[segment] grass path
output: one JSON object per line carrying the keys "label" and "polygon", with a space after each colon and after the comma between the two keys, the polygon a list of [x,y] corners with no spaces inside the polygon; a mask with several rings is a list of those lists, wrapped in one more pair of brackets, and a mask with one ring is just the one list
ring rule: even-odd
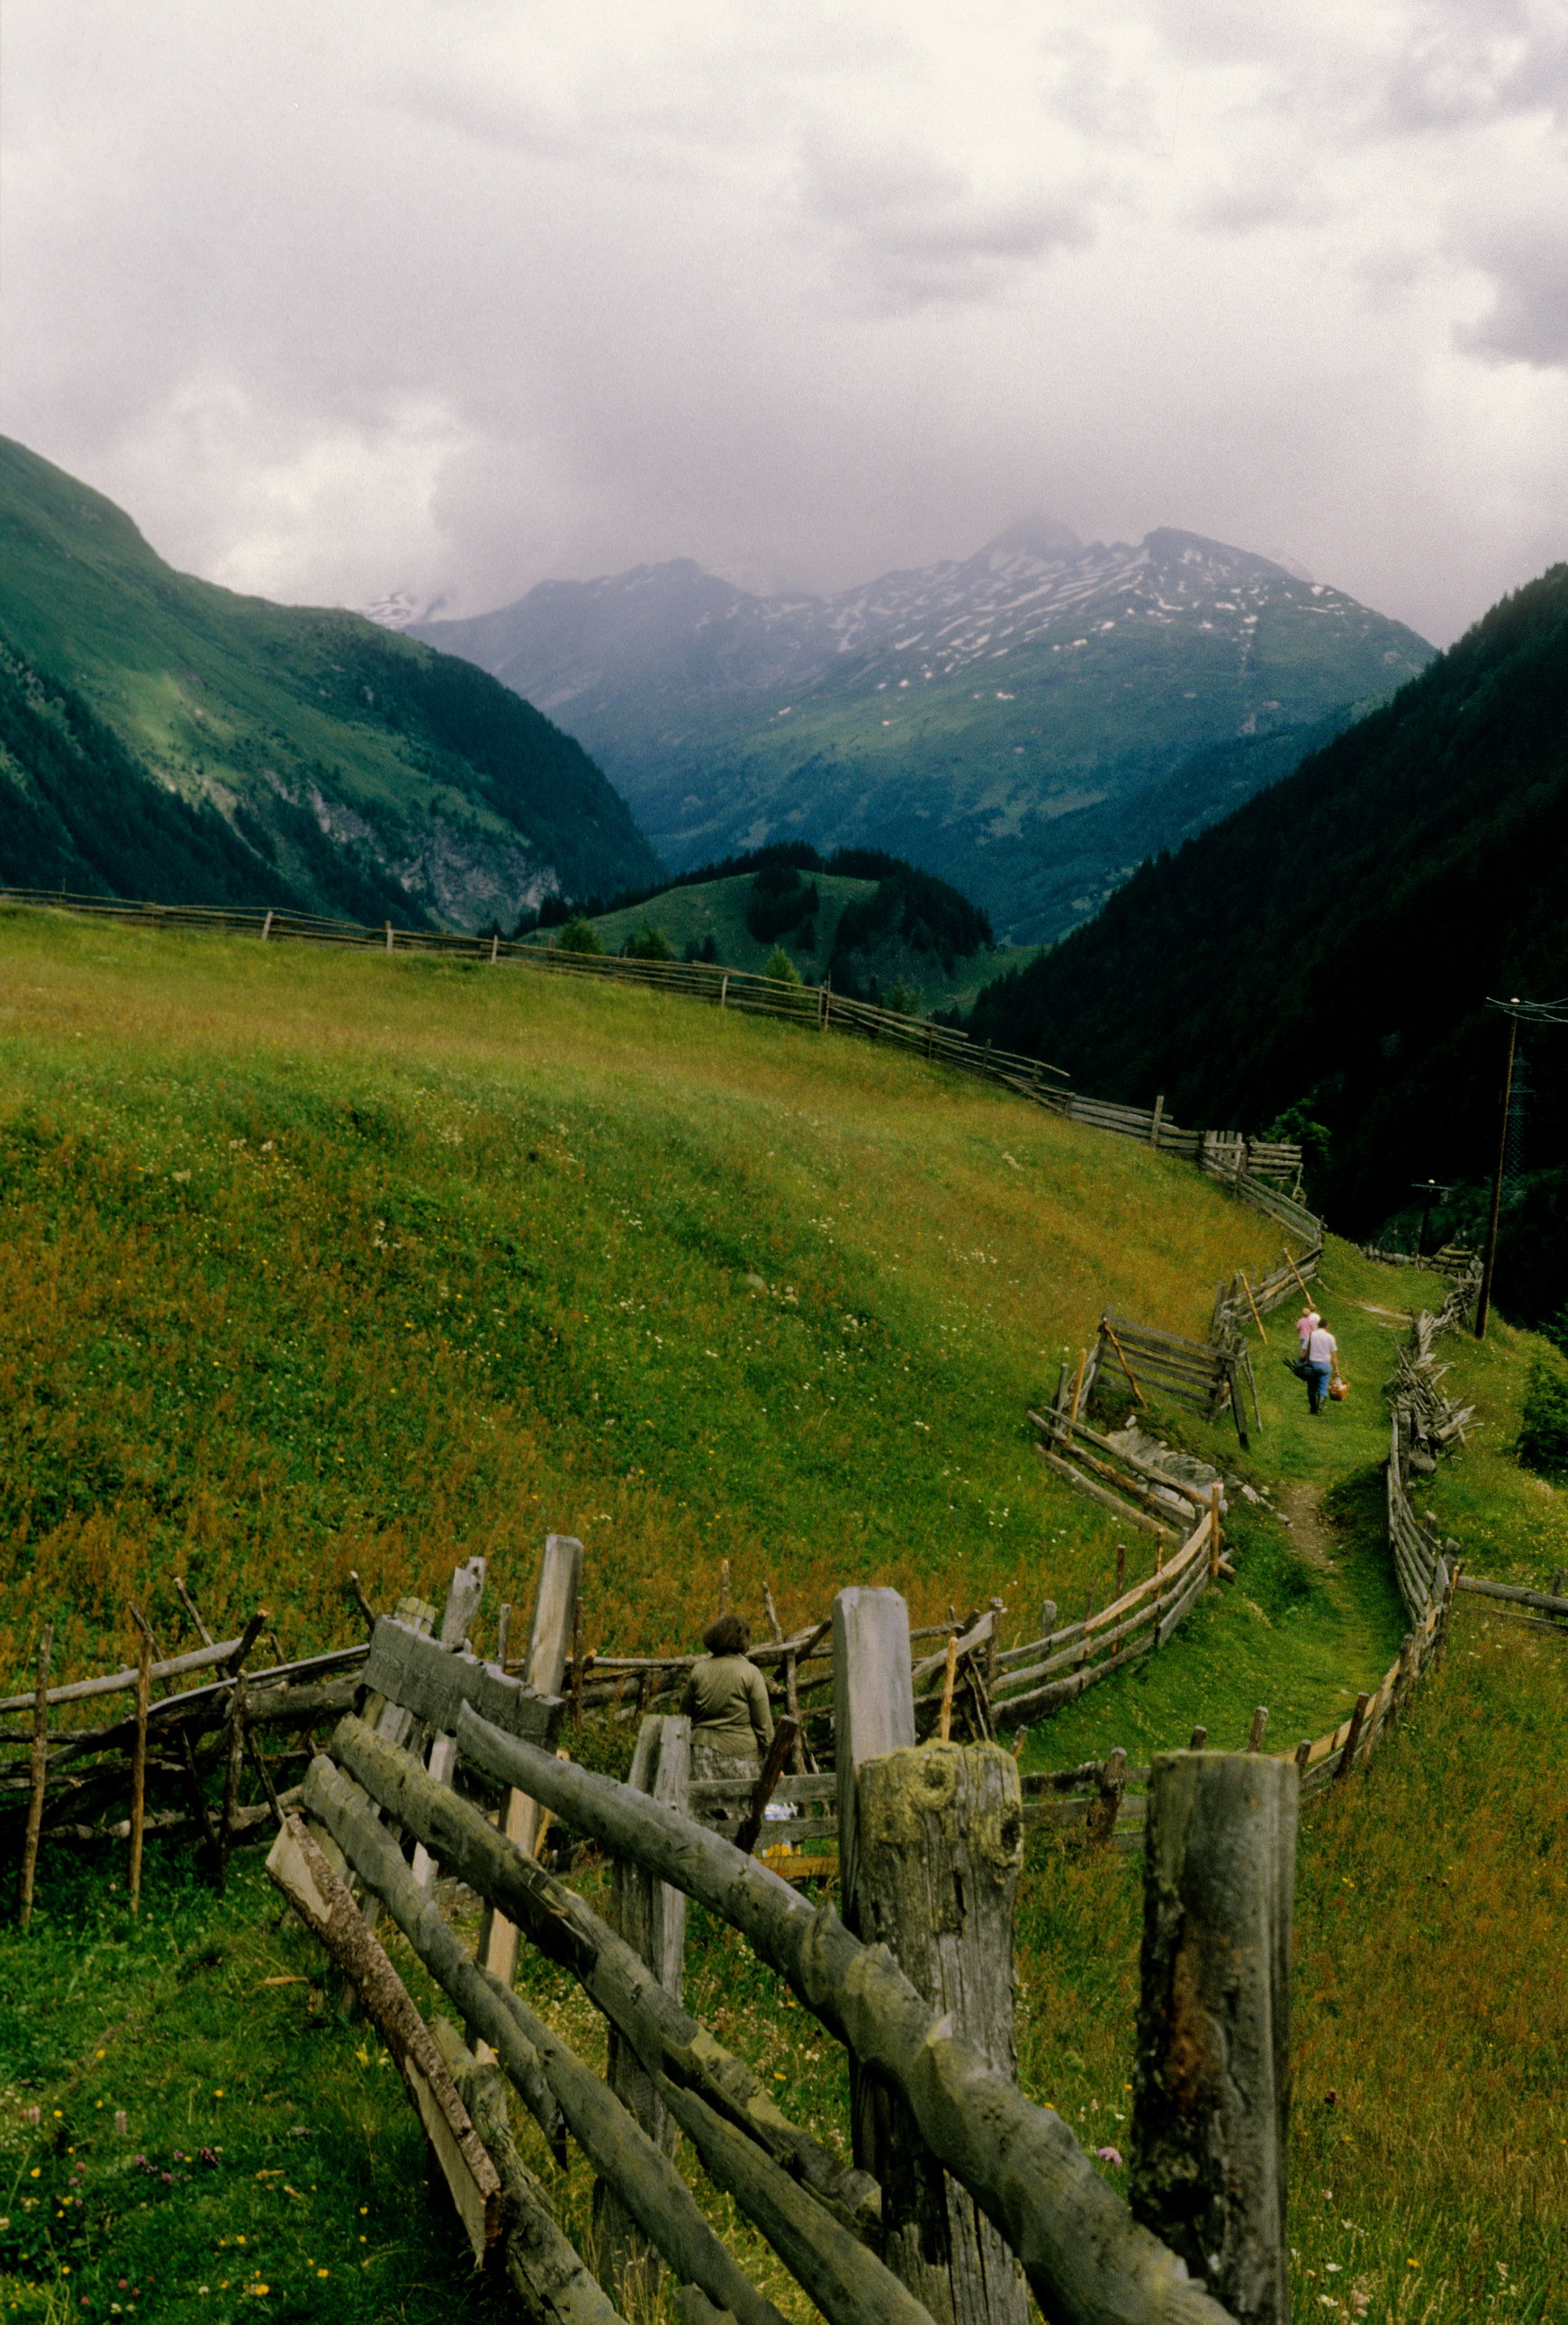
{"label": "grass path", "polygon": [[[1167,1409],[1151,1425],[1271,1497],[1273,1510],[1230,1493],[1227,1529],[1239,1578],[1205,1596],[1169,1645],[1081,1699],[1032,1732],[1025,1765],[1061,1766],[1123,1746],[1136,1763],[1155,1749],[1181,1747],[1200,1723],[1216,1749],[1241,1746],[1257,1704],[1267,1705],[1274,1748],[1323,1732],[1343,1718],[1359,1690],[1375,1684],[1395,1657],[1407,1624],[1385,1544],[1381,1464],[1387,1455],[1387,1410],[1381,1391],[1410,1316],[1396,1297],[1436,1309],[1447,1290],[1441,1279],[1374,1265],[1347,1244],[1330,1238],[1318,1297],[1338,1340],[1350,1395],[1315,1419],[1308,1413],[1304,1389],[1280,1359],[1295,1352],[1294,1302],[1248,1332],[1262,1415],[1243,1454],[1230,1422],[1211,1429]],[[1134,1534],[1128,1549],[1146,1559],[1146,1537]]]}

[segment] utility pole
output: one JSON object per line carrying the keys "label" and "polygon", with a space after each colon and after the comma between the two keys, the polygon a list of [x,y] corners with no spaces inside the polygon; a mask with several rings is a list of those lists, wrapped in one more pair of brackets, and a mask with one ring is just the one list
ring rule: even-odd
{"label": "utility pole", "polygon": [[1488,1005],[1508,1010],[1509,1024],[1496,1167],[1494,1174],[1481,1281],[1476,1306],[1474,1334],[1479,1340],[1485,1338],[1494,1276],[1503,1181],[1506,1163],[1518,1023],[1519,996],[1513,996],[1508,1005],[1489,1002]]}
{"label": "utility pole", "polygon": [[1509,1026],[1497,1153],[1482,1275],[1475,1315],[1474,1332],[1478,1339],[1485,1337],[1494,1278],[1502,1193],[1508,1164],[1518,1028],[1521,1021],[1536,1024],[1561,1026],[1568,1024],[1568,997],[1546,1003],[1523,1002],[1518,996],[1503,1002],[1489,996],[1486,1005],[1509,1016]]}

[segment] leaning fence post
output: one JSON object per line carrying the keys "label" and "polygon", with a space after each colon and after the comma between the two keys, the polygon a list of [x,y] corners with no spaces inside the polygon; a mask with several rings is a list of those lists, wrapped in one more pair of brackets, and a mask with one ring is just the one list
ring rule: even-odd
{"label": "leaning fence post", "polygon": [[1285,2209],[1289,2075],[1290,1960],[1299,1779],[1296,1765],[1256,1755],[1203,1753],[1158,1755],[1151,1765],[1146,1845],[1145,1916],[1133,2123],[1132,2206],[1137,2218],[1181,2256],[1240,2325],[1288,2325],[1290,2312]]}
{"label": "leaning fence post", "polygon": [[[627,1860],[618,1860],[614,1867],[615,1923],[622,1939],[648,1964],[661,1987],[679,2002],[682,1992],[686,1896]],[[659,2262],[656,2251],[609,2184],[596,2183],[594,2204],[599,2278],[621,2311],[639,2314],[651,2308],[658,2288]],[[628,1780],[630,1787],[667,1806],[690,1814],[691,1720],[683,1715],[643,1718]],[[606,2080],[650,2138],[673,2155],[678,2132],[637,2053],[611,2024]]]}
{"label": "leaning fence post", "polygon": [[[547,1537],[541,1567],[532,1633],[523,1673],[525,1682],[541,1694],[558,1695],[562,1683],[577,1607],[583,1552],[580,1540],[552,1533]],[[478,1946],[479,1964],[509,1987],[514,1981],[518,1949],[517,1930],[504,1915],[487,1911]],[[538,1834],[539,1806],[528,1795],[514,1790],[508,1796],[505,1814],[506,1836],[526,1855],[533,1856]]]}
{"label": "leaning fence post", "polygon": [[48,1692],[54,1643],[53,1621],[44,1623],[38,1642],[32,1725],[30,1753],[30,1789],[23,1866],[20,1920],[23,1930],[29,1928],[32,1911],[36,1867],[47,1783],[48,1725]]}
{"label": "leaning fence post", "polygon": [[138,1615],[135,1619],[138,1635],[138,1663],[135,1698],[135,1725],[132,1760],[129,1873],[129,1904],[133,1919],[139,1917],[145,1821],[145,1791],[152,1635],[147,1624]]}
{"label": "leaning fence post", "polygon": [[[439,1637],[440,1644],[455,1652],[463,1645],[482,1599],[487,1562],[483,1557],[472,1557],[454,1570],[446,1599]],[[439,1734],[431,1746],[427,1762],[429,1772],[438,1782],[450,1783],[456,1758],[455,1738]],[[422,1887],[430,1888],[435,1877],[436,1860],[422,1845],[414,1849],[413,1873]]]}
{"label": "leaning fence post", "polygon": [[[835,1714],[841,1879],[846,1917],[866,1942],[884,1941],[916,1989],[1003,2072],[1014,2071],[1013,1905],[1024,1848],[1020,1783],[1013,1755],[997,1746],[915,1745],[907,1607],[891,1589],[840,1591],[834,1606]],[[934,2316],[955,2325],[1024,2325],[1028,2304],[1021,2272],[1000,2236],[930,2154],[905,2107],[851,2055],[851,2107],[855,2161],[883,2187],[883,2258]]]}

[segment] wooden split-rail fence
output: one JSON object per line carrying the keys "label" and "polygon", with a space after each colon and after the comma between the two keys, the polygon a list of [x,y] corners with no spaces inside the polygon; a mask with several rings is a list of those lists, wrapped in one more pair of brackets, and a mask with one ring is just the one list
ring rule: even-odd
{"label": "wooden split-rail fence", "polygon": [[[1443,1398],[1434,1345],[1444,1332],[1462,1325],[1473,1311],[1480,1270],[1467,1262],[1439,1312],[1414,1316],[1407,1343],[1396,1350],[1395,1376],[1386,1387],[1390,1407],[1390,1448],[1386,1474],[1387,1539],[1401,1596],[1411,1624],[1397,1656],[1374,1689],[1359,1692],[1350,1714],[1331,1730],[1277,1755],[1299,1769],[1303,1795],[1326,1789],[1365,1764],[1401,1715],[1424,1675],[1443,1657],[1455,1595],[1462,1589],[1508,1604],[1492,1612],[1568,1639],[1568,1570],[1558,1570],[1549,1594],[1462,1573],[1459,1545],[1418,1516],[1410,1498],[1410,1477],[1432,1472],[1435,1455],[1461,1442],[1471,1412]],[[1062,1828],[1083,1828],[1126,1848],[1143,1847],[1150,1770],[1127,1765],[1125,1752],[1118,1749],[1104,1761],[1024,1778],[1025,1797],[1044,1803],[1043,1821]],[[1128,1474],[1175,1484],[1164,1472],[1133,1464],[1125,1451],[1103,1438],[1092,1440]],[[1261,1753],[1269,1718],[1266,1706],[1256,1710],[1246,1749]],[[1199,1726],[1191,1737],[1193,1750],[1205,1745],[1208,1731]]]}
{"label": "wooden split-rail fence", "polygon": [[703,962],[653,961],[568,951],[549,944],[439,931],[411,931],[270,909],[163,905],[44,890],[0,887],[0,904],[76,912],[144,926],[341,946],[364,950],[518,964],[544,973],[597,981],[630,983],[740,1011],[884,1043],[986,1080],[1060,1115],[1188,1159],[1300,1235],[1313,1217],[1300,1202],[1302,1153],[1300,1144],[1245,1137],[1237,1132],[1186,1131],[1164,1116],[1163,1098],[1149,1110],[1092,1098],[1070,1089],[1065,1070],[922,1018],[836,995],[829,985],[806,987]]}
{"label": "wooden split-rail fence", "polygon": [[[0,1847],[20,1858],[20,1917],[24,1928],[32,1919],[42,1844],[125,1845],[128,1851],[130,1903],[138,1908],[144,1844],[149,1836],[197,1840],[210,1875],[221,1886],[235,1842],[275,1819],[314,1747],[310,1732],[334,1720],[354,1697],[353,1669],[368,1653],[365,1642],[292,1661],[285,1660],[265,1610],[257,1610],[237,1636],[215,1640],[181,1580],[175,1589],[201,1644],[167,1656],[139,1607],[127,1609],[138,1659],[127,1668],[52,1684],[55,1627],[46,1621],[38,1638],[32,1686],[0,1700],[0,1715],[25,1713],[26,1723],[0,1729],[0,1744],[27,1748],[0,1762]],[[105,1721],[98,1707],[113,1697],[131,1697],[130,1709]],[[256,1650],[271,1646],[273,1662],[256,1663]],[[259,1802],[242,1799],[246,1787],[261,1791]]]}
{"label": "wooden split-rail fence", "polygon": [[[628,1783],[589,1772],[559,1752],[571,1698],[533,1682],[563,1668],[577,1544],[551,1538],[521,1674],[385,1616],[376,1625],[357,1702],[311,1768],[268,1858],[272,1876],[346,1975],[399,2066],[478,2260],[505,2270],[533,2318],[605,2320],[642,2312],[664,2269],[678,2318],[780,2325],[780,2311],[741,2267],[672,2160],[678,2135],[830,2325],[1025,2325],[1027,2293],[1063,2325],[1220,2325],[1238,2315],[1285,2324],[1284,2153],[1288,2081],[1288,1964],[1297,1783],[1294,1765],[1238,1754],[1166,1755],[1147,1775],[1149,1894],[1134,2113],[1139,2164],[1129,2209],[1059,2117],[1016,2083],[1012,1917],[1025,1826],[1052,1803],[1025,1798],[1014,1755],[992,1743],[917,1742],[923,1663],[897,1592],[849,1589],[832,1607],[835,1771],[789,1784],[777,1750],[755,1783],[693,1783],[689,1720],[645,1712]],[[849,2157],[824,2143],[683,2006],[685,1903],[692,1898],[736,1929],[849,2054]],[[838,1828],[840,1911],[806,1901],[764,1855],[769,1787]],[[599,2077],[513,1988],[521,1944],[570,1972],[608,2024],[608,2070]],[[508,2084],[559,2161],[574,2140],[598,2181],[590,2250],[574,2250],[508,2122]],[[541,1861],[537,1840],[550,1820],[599,1850],[615,1869],[610,1922]],[[375,1933],[383,1917],[395,1927],[451,2006],[452,2017],[424,2019]],[[487,1910],[475,1949],[449,1917],[443,1875],[478,1894]]]}

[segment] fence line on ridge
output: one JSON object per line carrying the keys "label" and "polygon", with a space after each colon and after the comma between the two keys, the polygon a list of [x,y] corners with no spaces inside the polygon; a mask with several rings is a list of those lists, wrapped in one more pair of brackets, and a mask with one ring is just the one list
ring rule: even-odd
{"label": "fence line on ridge", "polygon": [[795,985],[716,964],[641,960],[617,955],[582,954],[513,940],[355,923],[274,909],[162,905],[40,890],[0,887],[0,904],[65,911],[128,924],[344,946],[360,949],[524,965],[547,974],[635,985],[860,1039],[881,1042],[985,1080],[1056,1114],[1184,1158],[1299,1235],[1316,1224],[1300,1199],[1302,1152],[1298,1144],[1246,1137],[1239,1133],[1185,1130],[1164,1116],[1163,1098],[1149,1110],[1090,1098],[1070,1089],[1065,1070],[1036,1059],[974,1042],[965,1033],[837,994],[829,986]]}

